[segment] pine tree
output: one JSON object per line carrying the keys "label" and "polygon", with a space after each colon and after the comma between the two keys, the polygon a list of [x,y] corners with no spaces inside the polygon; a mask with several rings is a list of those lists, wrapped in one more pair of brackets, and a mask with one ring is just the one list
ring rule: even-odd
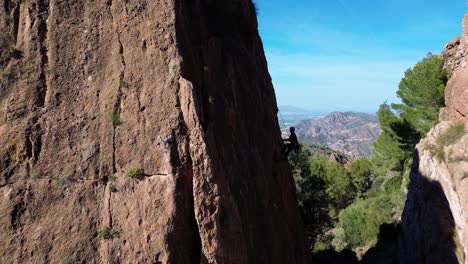
{"label": "pine tree", "polygon": [[444,97],[445,89],[448,79],[447,72],[444,68],[444,60],[442,56],[429,54],[412,68],[407,70],[404,77],[401,81],[397,93],[402,102],[401,104],[393,104],[392,108],[400,113],[400,117],[407,121],[410,124],[424,137],[438,119],[439,109],[445,106],[445,99]]}

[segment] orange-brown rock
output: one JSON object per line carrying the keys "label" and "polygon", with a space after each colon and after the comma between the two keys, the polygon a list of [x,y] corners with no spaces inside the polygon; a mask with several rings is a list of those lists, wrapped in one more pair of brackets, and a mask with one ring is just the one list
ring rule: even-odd
{"label": "orange-brown rock", "polygon": [[446,64],[451,76],[446,88],[446,103],[447,107],[441,112],[441,118],[444,120],[461,120],[468,123],[468,45],[468,13],[463,20],[463,33],[462,37],[457,37],[444,48],[444,56],[447,60]]}
{"label": "orange-brown rock", "polygon": [[[296,203],[294,185],[287,163],[276,160],[282,144],[276,114],[276,100],[258,32],[254,4],[249,0],[223,1],[206,0],[188,1],[119,1],[4,0],[1,8],[0,150],[0,263],[62,263],[67,261],[94,263],[307,263],[309,258]],[[102,239],[97,234],[106,228],[115,232]]]}

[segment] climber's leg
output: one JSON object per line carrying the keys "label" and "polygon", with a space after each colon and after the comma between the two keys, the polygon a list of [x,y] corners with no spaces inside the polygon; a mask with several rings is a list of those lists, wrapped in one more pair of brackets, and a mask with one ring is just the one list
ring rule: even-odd
{"label": "climber's leg", "polygon": [[290,144],[286,144],[283,149],[282,153],[281,154],[281,159],[287,159],[288,156],[292,149],[292,145]]}

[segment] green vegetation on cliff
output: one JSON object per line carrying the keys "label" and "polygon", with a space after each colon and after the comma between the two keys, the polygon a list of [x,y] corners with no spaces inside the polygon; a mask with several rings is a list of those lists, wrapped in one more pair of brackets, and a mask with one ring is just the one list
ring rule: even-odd
{"label": "green vegetation on cliff", "polygon": [[360,159],[344,166],[334,161],[304,152],[294,155],[290,159],[298,191],[298,198],[311,246],[316,251],[328,248],[333,248],[339,251],[348,248],[355,248],[361,246],[371,246],[376,243],[381,224],[398,224],[405,201],[405,192],[409,179],[409,170],[415,146],[437,121],[439,109],[444,106],[444,92],[448,77],[443,67],[444,61],[441,56],[429,54],[412,68],[408,69],[400,83],[397,93],[401,100],[400,104],[382,104],[378,112],[379,122],[383,131],[374,145],[374,157],[370,159]]}

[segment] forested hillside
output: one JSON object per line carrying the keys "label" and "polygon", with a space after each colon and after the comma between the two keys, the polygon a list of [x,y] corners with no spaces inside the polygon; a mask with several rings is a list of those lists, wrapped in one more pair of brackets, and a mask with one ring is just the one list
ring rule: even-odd
{"label": "forested hillside", "polygon": [[382,132],[374,145],[373,158],[355,160],[345,166],[331,160],[312,155],[304,151],[294,155],[289,159],[296,181],[298,197],[312,252],[317,252],[327,249],[339,250],[352,249],[362,255],[371,247],[376,245],[380,227],[384,224],[399,225],[406,195],[410,167],[415,146],[436,122],[440,108],[444,106],[444,91],[448,78],[442,56],[429,54],[412,68],[407,70],[399,85],[398,94],[402,104],[382,104],[378,112],[378,117]]}

